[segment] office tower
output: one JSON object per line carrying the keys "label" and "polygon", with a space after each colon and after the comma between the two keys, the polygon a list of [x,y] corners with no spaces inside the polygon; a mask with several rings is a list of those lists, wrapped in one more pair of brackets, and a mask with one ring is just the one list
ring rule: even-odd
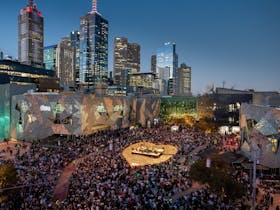
{"label": "office tower", "polygon": [[136,73],[140,71],[140,45],[135,43],[129,43],[127,38],[123,37],[116,37],[114,40],[114,81],[116,85],[122,85],[127,84],[128,86],[127,79],[128,79],[127,74],[130,75],[128,74]]}
{"label": "office tower", "polygon": [[87,90],[93,89],[94,86],[99,85],[96,83],[101,83],[107,81],[108,73],[108,21],[101,16],[97,11],[96,0],[93,0],[92,7],[92,11],[90,12],[80,19],[80,75],[80,86]]}
{"label": "office tower", "polygon": [[80,32],[76,30],[77,31],[72,31],[70,34],[71,46],[75,47],[75,53],[76,57],[75,66],[75,88],[78,89],[79,89],[80,83],[79,79],[80,67]]}
{"label": "office tower", "polygon": [[128,41],[127,38],[123,37],[116,37],[114,40],[114,82],[116,85],[120,85],[121,81],[121,74],[122,70],[126,70],[127,56],[127,45]]}
{"label": "office tower", "polygon": [[155,74],[156,74],[156,55],[152,55],[151,58],[151,72]]}
{"label": "office tower", "polygon": [[178,91],[177,95],[184,96],[190,96],[191,94],[191,67],[188,66],[184,63],[182,63],[178,70]]}
{"label": "office tower", "polygon": [[45,47],[44,48],[44,63],[45,69],[52,70],[56,71],[56,55],[57,45],[53,45]]}
{"label": "office tower", "polygon": [[28,4],[27,4],[26,8],[20,10],[20,13],[18,17],[18,56],[19,62],[27,65],[31,65],[37,67],[43,67],[43,39],[44,41],[43,32],[44,32],[43,19],[41,12],[38,10],[36,5],[33,0],[29,0]]}
{"label": "office tower", "polygon": [[2,50],[0,48],[0,60],[3,60],[4,58],[4,54]]}
{"label": "office tower", "polygon": [[75,85],[75,64],[76,58],[75,51],[75,47],[71,46],[71,43],[70,38],[66,37],[61,39],[63,40],[57,45],[56,56],[56,60],[57,62],[56,66],[57,76],[60,80],[60,85],[65,88],[74,87]]}
{"label": "office tower", "polygon": [[140,45],[136,43],[128,43],[127,47],[127,67],[130,73],[136,73],[140,71]]}
{"label": "office tower", "polygon": [[158,79],[158,86],[159,90],[162,95],[168,94],[169,95],[175,95],[177,91],[178,67],[178,57],[176,53],[176,44],[174,43],[166,42],[163,47],[157,50],[156,61],[156,76]]}

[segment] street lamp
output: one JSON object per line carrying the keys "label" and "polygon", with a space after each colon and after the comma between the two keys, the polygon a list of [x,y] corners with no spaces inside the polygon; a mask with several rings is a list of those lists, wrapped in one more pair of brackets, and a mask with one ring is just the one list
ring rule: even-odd
{"label": "street lamp", "polygon": [[252,143],[252,148],[251,153],[253,160],[253,180],[252,185],[253,189],[252,196],[252,206],[253,208],[251,209],[255,210],[256,196],[256,167],[258,163],[259,165],[259,160],[256,159],[260,156],[259,155],[260,150],[257,145],[253,144],[253,141]]}

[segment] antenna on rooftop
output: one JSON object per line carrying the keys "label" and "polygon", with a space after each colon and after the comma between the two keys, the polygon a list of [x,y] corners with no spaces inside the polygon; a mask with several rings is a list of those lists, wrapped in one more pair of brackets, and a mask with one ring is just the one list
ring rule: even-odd
{"label": "antenna on rooftop", "polygon": [[92,13],[97,13],[97,0],[92,0]]}
{"label": "antenna on rooftop", "polygon": [[28,6],[29,5],[31,7],[33,7],[34,3],[34,0],[29,0]]}

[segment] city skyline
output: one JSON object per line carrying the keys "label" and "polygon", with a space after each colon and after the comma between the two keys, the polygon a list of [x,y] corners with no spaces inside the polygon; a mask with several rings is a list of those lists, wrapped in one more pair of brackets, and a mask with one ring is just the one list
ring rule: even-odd
{"label": "city skyline", "polygon": [[[179,65],[184,62],[192,68],[192,89],[194,94],[203,92],[206,86],[212,83],[216,86],[222,86],[225,80],[225,87],[241,89],[271,90],[280,91],[278,80],[280,73],[279,69],[280,51],[280,44],[278,40],[280,36],[280,15],[278,11],[280,7],[280,2],[273,0],[266,2],[260,0],[234,1],[227,1],[215,0],[210,2],[204,1],[198,2],[194,0],[183,1],[177,0],[171,2],[167,0],[160,1],[130,1],[126,0],[114,1],[104,0],[98,2],[98,10],[109,22],[109,71],[113,71],[113,47],[114,37],[121,36],[127,37],[132,42],[140,43],[141,49],[141,72],[150,71],[151,57],[164,42],[175,42],[179,59]],[[56,44],[73,30],[79,30],[79,22],[81,17],[91,10],[91,0],[85,0],[78,3],[73,0],[55,2],[54,0],[47,1],[37,0],[35,2],[40,9],[44,18],[45,26],[44,42],[46,46]],[[1,34],[0,48],[6,54],[17,57],[17,16],[21,8],[26,6],[28,0],[20,1],[12,0],[4,3],[4,7],[9,8],[1,13],[2,25],[6,30]]]}

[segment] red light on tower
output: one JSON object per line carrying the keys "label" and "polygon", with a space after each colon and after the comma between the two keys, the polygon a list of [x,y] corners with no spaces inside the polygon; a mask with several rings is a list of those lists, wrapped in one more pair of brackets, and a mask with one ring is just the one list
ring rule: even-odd
{"label": "red light on tower", "polygon": [[38,10],[37,15],[40,17],[42,17],[42,13],[39,11]]}
{"label": "red light on tower", "polygon": [[33,9],[30,7],[26,7],[26,12],[33,12]]}

